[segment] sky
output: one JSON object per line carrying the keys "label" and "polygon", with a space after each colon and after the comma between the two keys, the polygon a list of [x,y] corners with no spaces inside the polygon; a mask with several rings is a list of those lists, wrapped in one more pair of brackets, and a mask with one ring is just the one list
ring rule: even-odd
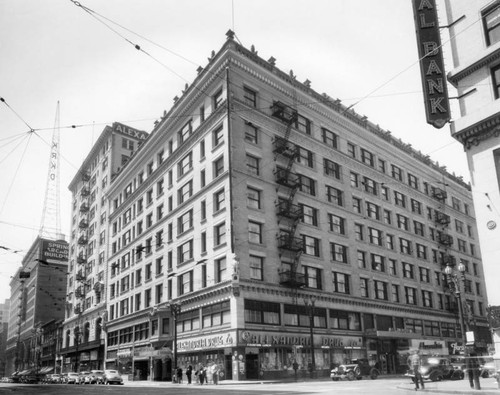
{"label": "sky", "polygon": [[[226,39],[225,33],[231,28],[239,41],[249,49],[253,44],[262,58],[277,58],[276,66],[286,72],[292,70],[299,81],[310,80],[312,89],[353,106],[357,112],[446,167],[452,173],[470,179],[464,149],[450,135],[449,125],[437,130],[426,123],[411,0],[210,0],[83,0],[79,3],[68,0],[0,0],[0,95],[4,100],[0,105],[0,301],[10,297],[10,278],[20,266],[23,257],[39,233],[47,181],[51,140],[59,101],[60,147],[60,211],[62,232],[69,235],[71,200],[68,185],[104,127],[116,121],[149,132],[165,110],[170,110],[175,96],[180,96],[184,86],[195,78],[197,66],[205,66],[212,51],[218,51]],[[444,53],[447,71],[451,71],[451,51],[443,28]],[[452,99],[452,118],[459,118],[458,108]],[[450,97],[457,94],[449,84]],[[144,52],[134,49],[138,44]]]}

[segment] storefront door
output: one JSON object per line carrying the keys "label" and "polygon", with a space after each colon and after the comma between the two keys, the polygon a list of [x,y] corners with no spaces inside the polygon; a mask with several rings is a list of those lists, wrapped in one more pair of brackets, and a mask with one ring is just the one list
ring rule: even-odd
{"label": "storefront door", "polygon": [[249,379],[258,379],[259,377],[259,370],[258,355],[256,354],[247,354],[245,358],[246,358],[246,378]]}

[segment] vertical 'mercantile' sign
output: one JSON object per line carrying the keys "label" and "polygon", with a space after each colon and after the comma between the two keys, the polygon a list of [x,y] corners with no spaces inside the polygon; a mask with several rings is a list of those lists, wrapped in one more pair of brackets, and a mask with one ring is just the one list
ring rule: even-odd
{"label": "vertical 'mercantile' sign", "polygon": [[427,122],[437,128],[442,128],[450,119],[450,113],[443,58],[442,54],[441,43],[435,0],[412,0],[416,31],[418,49],[420,61],[421,75],[426,113]]}

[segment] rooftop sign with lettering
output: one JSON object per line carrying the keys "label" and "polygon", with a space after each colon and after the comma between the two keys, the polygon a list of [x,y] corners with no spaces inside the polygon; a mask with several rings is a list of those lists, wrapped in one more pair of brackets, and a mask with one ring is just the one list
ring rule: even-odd
{"label": "rooftop sign with lettering", "polygon": [[437,13],[435,0],[412,0],[414,15],[422,83],[427,122],[437,128],[442,128],[450,119],[450,112],[443,59]]}
{"label": "rooftop sign with lettering", "polygon": [[140,140],[144,140],[149,136],[146,132],[135,129],[128,126],[120,123],[118,122],[114,122],[112,127],[114,131],[118,132],[124,135],[130,136],[136,138]]}

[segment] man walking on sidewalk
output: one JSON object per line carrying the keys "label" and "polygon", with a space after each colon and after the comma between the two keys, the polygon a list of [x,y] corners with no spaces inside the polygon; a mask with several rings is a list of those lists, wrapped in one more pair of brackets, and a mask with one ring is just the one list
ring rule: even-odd
{"label": "man walking on sidewalk", "polygon": [[413,350],[408,360],[408,364],[413,371],[414,373],[415,390],[419,390],[419,383],[421,384],[421,388],[424,389],[424,385],[423,378],[420,372],[421,362],[421,360],[418,349],[414,350]]}

